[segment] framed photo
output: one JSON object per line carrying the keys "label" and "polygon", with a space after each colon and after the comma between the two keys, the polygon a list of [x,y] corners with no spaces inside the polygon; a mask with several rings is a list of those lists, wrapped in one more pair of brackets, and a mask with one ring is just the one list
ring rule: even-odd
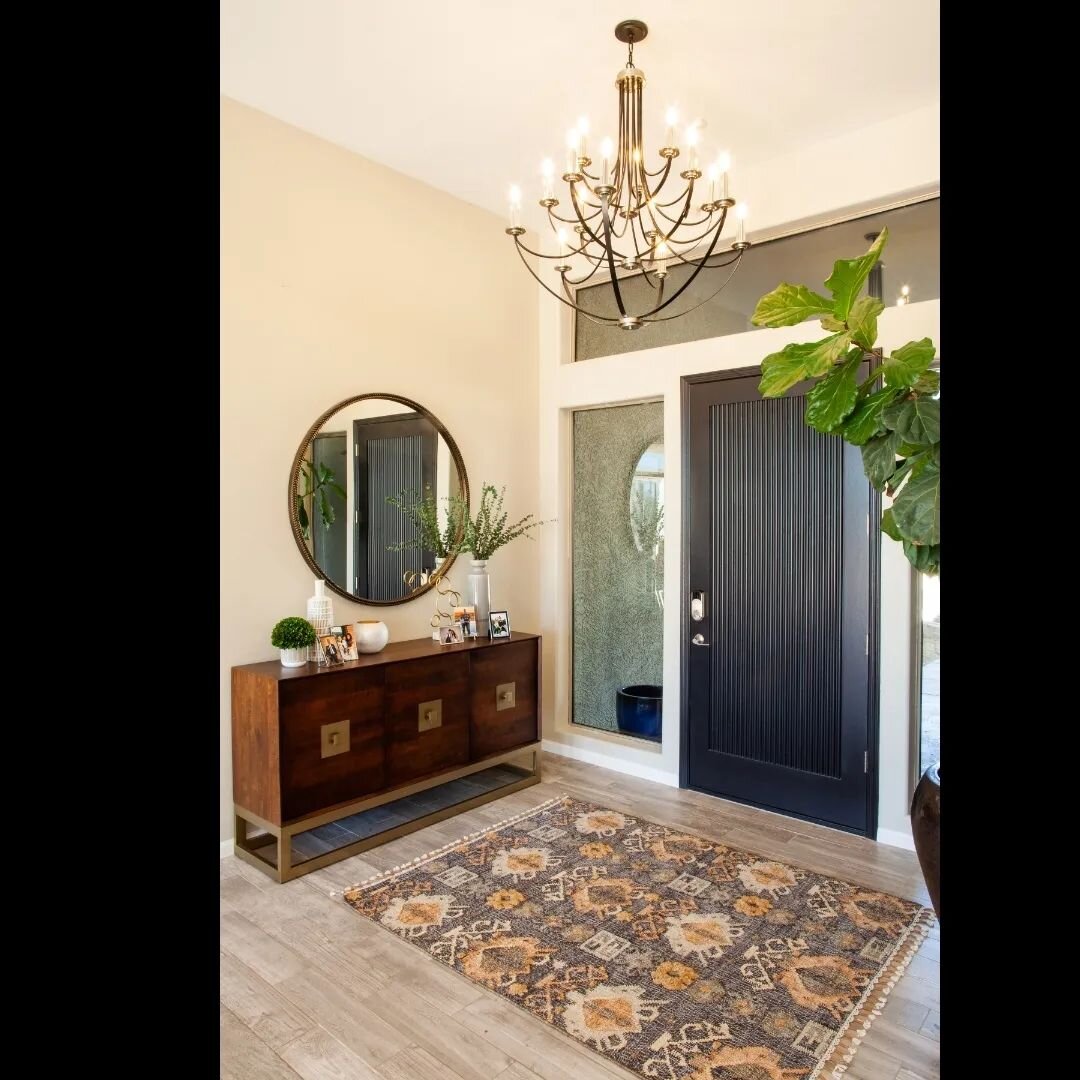
{"label": "framed photo", "polygon": [[454,623],[448,626],[440,628],[439,632],[440,644],[445,645],[459,644],[463,640],[461,632],[460,624]]}
{"label": "framed photo", "polygon": [[477,637],[477,625],[475,607],[470,605],[453,608],[453,622],[459,629],[463,640]]}
{"label": "framed photo", "polygon": [[343,663],[347,660],[357,660],[359,657],[353,624],[345,624],[338,626],[332,626],[326,634],[319,636],[319,646],[326,663],[331,664]]}
{"label": "framed photo", "polygon": [[489,614],[489,624],[490,636],[492,640],[507,639],[511,638],[511,631],[508,612],[504,611],[491,611]]}

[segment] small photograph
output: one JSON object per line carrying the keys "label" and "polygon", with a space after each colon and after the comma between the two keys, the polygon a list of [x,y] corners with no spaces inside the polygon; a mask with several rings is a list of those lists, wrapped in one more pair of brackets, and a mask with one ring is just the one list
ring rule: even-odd
{"label": "small photograph", "polygon": [[352,624],[331,627],[327,633],[319,636],[319,645],[326,662],[330,664],[343,663],[347,660],[357,660],[359,656],[356,643],[354,629]]}
{"label": "small photograph", "polygon": [[477,627],[475,607],[471,605],[453,608],[453,623],[459,628],[463,640],[477,637]]}
{"label": "small photograph", "polygon": [[493,611],[489,613],[489,620],[490,636],[493,640],[504,639],[509,639],[511,636],[511,630],[507,611]]}
{"label": "small photograph", "polygon": [[456,624],[440,628],[440,643],[443,645],[449,645],[461,643],[462,639],[460,625]]}

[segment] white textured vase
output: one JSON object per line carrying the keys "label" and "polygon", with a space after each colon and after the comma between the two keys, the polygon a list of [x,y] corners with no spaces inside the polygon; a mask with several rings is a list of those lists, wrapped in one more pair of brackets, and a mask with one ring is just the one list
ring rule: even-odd
{"label": "white textured vase", "polygon": [[384,622],[373,620],[354,622],[357,649],[359,654],[367,654],[378,653],[385,647],[389,640],[389,630]]}
{"label": "white textured vase", "polygon": [[[333,611],[332,600],[325,592],[325,581],[318,578],[315,582],[315,594],[307,600],[306,617],[318,636],[328,633],[333,623]],[[324,662],[325,657],[317,641],[309,650],[308,659],[320,663]]]}
{"label": "white textured vase", "polygon": [[488,637],[490,633],[488,617],[490,610],[490,582],[487,570],[487,560],[471,560],[471,568],[467,578],[467,603],[475,607],[477,628],[478,637]]}
{"label": "white textured vase", "polygon": [[305,666],[308,662],[308,647],[301,647],[290,649],[280,649],[280,662],[283,667],[296,667]]}

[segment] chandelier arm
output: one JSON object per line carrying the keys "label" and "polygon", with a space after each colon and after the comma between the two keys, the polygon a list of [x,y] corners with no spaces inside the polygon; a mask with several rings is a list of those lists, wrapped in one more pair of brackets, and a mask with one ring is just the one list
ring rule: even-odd
{"label": "chandelier arm", "polygon": [[646,185],[647,201],[655,199],[665,184],[670,174],[673,158],[666,159],[664,167],[656,173],[646,173],[647,176],[661,175],[661,178],[654,189],[650,189]]}
{"label": "chandelier arm", "polygon": [[[563,217],[553,212],[551,208],[547,209],[549,219],[553,218],[558,221],[567,224],[575,225],[582,219],[575,217]],[[594,212],[592,217],[596,216]]]}
{"label": "chandelier arm", "polygon": [[533,278],[551,295],[561,303],[597,321],[603,322],[607,325],[618,325],[618,320],[614,319],[608,320],[585,311],[573,303],[561,296],[542,281],[525,259],[521,251],[521,246],[515,237],[516,246],[522,262]]}
{"label": "chandelier arm", "polygon": [[721,285],[709,296],[686,310],[673,315],[664,316],[654,319],[647,319],[648,322],[670,321],[676,318],[680,318],[693,311],[714,299],[721,292],[725,289],[737,270],[741,261],[743,252],[739,251],[734,261],[735,265],[732,270]]}
{"label": "chandelier arm", "polygon": [[[640,264],[642,276],[649,287],[656,291],[657,285],[653,283],[648,270],[642,258],[641,253],[637,245],[637,238],[636,233],[631,235],[634,241],[636,260]],[[661,296],[662,296],[663,278],[660,281]],[[643,234],[641,239],[645,240]]]}
{"label": "chandelier arm", "polygon": [[[568,300],[570,304],[576,312],[595,324],[600,326],[611,327],[617,325],[615,322],[606,320],[602,317],[594,314],[576,305],[572,300]],[[567,293],[568,298],[570,295],[569,290],[565,290],[565,282],[564,289]]]}
{"label": "chandelier arm", "polygon": [[651,317],[677,299],[693,282],[701,271],[705,262],[710,256],[719,238],[719,229],[714,234],[711,242],[702,262],[698,264],[687,280],[668,300],[661,303],[641,318]]}
{"label": "chandelier arm", "polygon": [[[602,251],[608,254],[612,254],[612,249],[610,244],[610,240],[601,240],[587,223],[586,219],[581,216],[577,203],[577,197],[575,188],[571,184],[571,194],[575,210],[578,214],[578,219],[581,225],[585,228],[589,235]],[[619,252],[613,252],[619,259],[625,261],[626,256]],[[606,201],[602,202],[601,211],[606,208]],[[605,233],[608,228],[608,223],[605,215]]]}
{"label": "chandelier arm", "polygon": [[580,279],[570,279],[565,274],[563,279],[576,287],[581,285],[590,280],[597,272],[603,263],[603,260],[599,260],[592,264],[592,270]]}
{"label": "chandelier arm", "polygon": [[604,226],[608,266],[616,303],[622,316],[626,316],[627,312],[624,305],[615,267],[613,251],[610,239],[611,232],[610,227],[610,214],[608,205],[605,201],[602,205],[604,220]]}

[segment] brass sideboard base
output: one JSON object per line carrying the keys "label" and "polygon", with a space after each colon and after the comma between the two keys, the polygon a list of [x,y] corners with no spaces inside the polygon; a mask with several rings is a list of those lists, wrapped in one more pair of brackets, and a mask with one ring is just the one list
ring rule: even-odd
{"label": "brass sideboard base", "polygon": [[[235,855],[266,873],[281,884],[392,840],[540,782],[541,778],[540,742],[495,756],[395,789],[278,827],[234,803]],[[439,809],[332,850],[294,863],[292,859],[292,840],[296,835],[330,823],[449,783],[498,765],[508,765],[521,774],[521,779]],[[264,834],[253,838],[248,837],[248,825],[264,830]],[[513,759],[525,756],[532,758],[528,768],[517,764]]]}

